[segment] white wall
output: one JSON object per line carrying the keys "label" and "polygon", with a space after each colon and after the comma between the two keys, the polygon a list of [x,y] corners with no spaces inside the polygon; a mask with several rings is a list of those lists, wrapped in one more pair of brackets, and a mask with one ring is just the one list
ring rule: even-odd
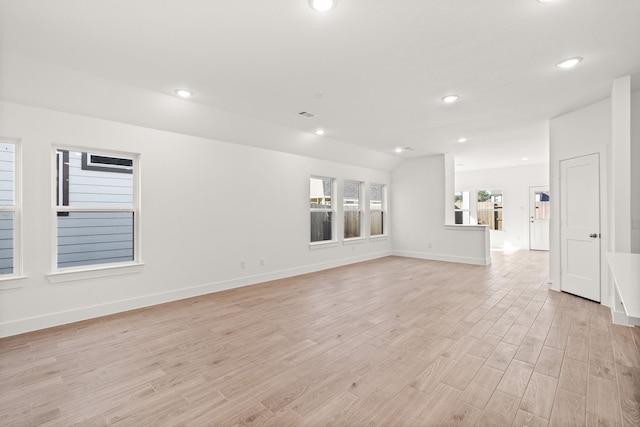
{"label": "white wall", "polygon": [[635,92],[631,94],[631,186],[631,217],[632,221],[631,238],[631,252],[636,253],[640,253],[640,92]]}
{"label": "white wall", "polygon": [[[4,102],[0,102],[0,136],[21,140],[23,155],[24,199],[23,244],[25,279],[0,284],[0,336],[4,336],[139,307],[388,255],[392,252],[390,239],[383,238],[350,245],[339,244],[322,248],[309,249],[309,176],[316,175],[355,180],[390,185],[390,172],[382,171],[197,137]],[[142,260],[145,264],[141,273],[54,284],[47,279],[52,262],[52,144],[139,153],[141,165]],[[246,269],[240,269],[240,260],[246,261]],[[259,266],[259,258],[264,258],[265,266]]]}
{"label": "white wall", "polygon": [[[549,165],[523,165],[525,166],[466,171],[458,171],[455,175],[455,183],[456,191],[468,191],[475,193],[480,190],[503,189],[503,231],[491,231],[492,240],[491,247],[511,247],[529,250],[529,187],[536,186],[549,186]],[[471,205],[475,206],[475,199],[471,199]],[[553,194],[551,198],[553,204]]]}
{"label": "white wall", "polygon": [[452,186],[446,184],[448,170],[453,181],[453,169],[446,165],[451,159],[444,155],[437,155],[410,159],[403,162],[392,172],[392,186],[391,209],[393,217],[391,231],[394,255],[486,265],[491,262],[488,247],[488,232],[486,226],[472,226],[468,227],[445,225],[445,193],[450,201],[449,209],[453,210],[453,195]]}
{"label": "white wall", "polygon": [[[596,153],[600,155],[600,195],[601,207],[600,211],[601,253],[601,276],[603,304],[610,305],[608,299],[611,294],[608,279],[608,268],[605,255],[609,239],[609,234],[607,228],[609,213],[607,182],[609,171],[607,167],[608,151],[611,138],[611,103],[609,98],[604,100],[555,118],[550,121],[550,188],[551,194],[559,194],[560,160]],[[559,203],[551,203],[550,237],[550,271],[551,289],[560,290],[560,240]]]}

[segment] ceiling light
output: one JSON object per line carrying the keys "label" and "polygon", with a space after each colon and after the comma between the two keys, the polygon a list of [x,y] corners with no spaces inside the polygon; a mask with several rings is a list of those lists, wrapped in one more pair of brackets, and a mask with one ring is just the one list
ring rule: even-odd
{"label": "ceiling light", "polygon": [[397,153],[401,153],[403,151],[402,148],[398,147],[399,148],[395,148],[395,152]]}
{"label": "ceiling light", "polygon": [[325,134],[325,130],[321,129],[316,129],[315,132],[315,134],[321,136]]}
{"label": "ceiling light", "polygon": [[463,143],[467,141],[469,139],[465,138],[460,138],[456,141],[459,143]]}
{"label": "ceiling light", "polygon": [[459,96],[455,95],[448,95],[442,98],[442,100],[443,102],[448,103],[452,103],[458,100],[459,98]]}
{"label": "ceiling light", "polygon": [[183,98],[188,98],[192,96],[193,94],[194,93],[190,91],[185,89],[176,89],[175,92],[177,95]]}
{"label": "ceiling light", "polygon": [[323,12],[329,11],[330,10],[336,7],[337,3],[337,0],[309,0],[309,4],[312,9],[316,11]]}
{"label": "ceiling light", "polygon": [[522,159],[523,161],[527,161],[528,159],[528,157],[523,157]]}
{"label": "ceiling light", "polygon": [[582,61],[584,59],[581,57],[572,57],[574,58],[569,58],[562,61],[555,65],[559,68],[567,69],[572,68]]}
{"label": "ceiling light", "polygon": [[555,1],[553,0],[538,0],[538,2],[545,3]]}

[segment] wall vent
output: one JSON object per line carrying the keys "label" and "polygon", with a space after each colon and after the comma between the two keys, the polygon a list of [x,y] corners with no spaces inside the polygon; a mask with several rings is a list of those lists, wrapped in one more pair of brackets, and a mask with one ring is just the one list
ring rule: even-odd
{"label": "wall vent", "polygon": [[304,111],[300,112],[298,114],[305,117],[309,118],[314,117],[314,114]]}

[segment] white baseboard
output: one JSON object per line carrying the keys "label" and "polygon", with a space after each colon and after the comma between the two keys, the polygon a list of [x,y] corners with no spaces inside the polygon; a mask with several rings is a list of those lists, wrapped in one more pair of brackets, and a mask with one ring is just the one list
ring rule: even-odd
{"label": "white baseboard", "polygon": [[390,250],[342,259],[250,276],[246,276],[224,281],[215,282],[159,293],[83,307],[0,323],[0,338],[48,328],[142,308],[208,294],[236,288],[328,269],[365,261],[376,259],[392,255]]}
{"label": "white baseboard", "polygon": [[612,320],[614,324],[626,326],[640,326],[640,319],[633,318],[626,316],[625,312],[614,310],[616,309],[611,308]]}
{"label": "white baseboard", "polygon": [[406,251],[392,251],[392,255],[397,256],[431,260],[470,264],[479,265],[491,265],[491,257],[489,256],[485,258],[479,257],[465,257],[450,255],[418,252]]}

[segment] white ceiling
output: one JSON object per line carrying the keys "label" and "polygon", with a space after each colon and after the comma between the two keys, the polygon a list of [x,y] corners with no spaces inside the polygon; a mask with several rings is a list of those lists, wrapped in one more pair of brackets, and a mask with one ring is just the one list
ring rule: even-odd
{"label": "white ceiling", "polygon": [[[175,88],[188,88],[196,94],[189,102],[259,122],[310,134],[317,126],[326,129],[325,141],[332,141],[326,146],[356,145],[399,158],[445,152],[455,154],[459,170],[525,164],[548,162],[548,119],[609,96],[613,78],[633,74],[633,90],[640,90],[640,0],[557,0],[548,4],[532,0],[450,0],[437,2],[426,0],[340,0],[337,9],[323,14],[311,10],[306,0],[0,0],[0,47],[4,59],[14,55],[171,97]],[[555,68],[556,62],[572,56],[584,56],[584,61],[571,71]],[[442,104],[441,97],[452,93],[461,96],[455,105]],[[394,147],[411,147],[415,150],[395,155]],[[299,117],[300,110],[314,113],[314,118]],[[12,81],[4,81],[3,90],[9,93]],[[469,138],[463,145],[457,142],[459,137]]]}

